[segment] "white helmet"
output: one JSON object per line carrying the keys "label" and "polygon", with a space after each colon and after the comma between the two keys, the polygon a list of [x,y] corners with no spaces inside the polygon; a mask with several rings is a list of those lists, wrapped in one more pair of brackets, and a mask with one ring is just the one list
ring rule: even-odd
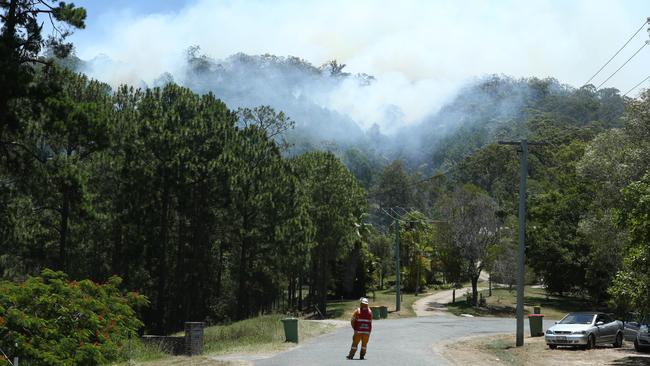
{"label": "white helmet", "polygon": [[368,305],[367,304],[369,303],[367,298],[363,297],[361,298],[360,299],[360,303]]}

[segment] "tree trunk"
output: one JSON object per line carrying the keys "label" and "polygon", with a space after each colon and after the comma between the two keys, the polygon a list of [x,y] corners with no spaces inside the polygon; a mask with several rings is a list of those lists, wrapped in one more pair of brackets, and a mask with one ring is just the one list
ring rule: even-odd
{"label": "tree trunk", "polygon": [[293,308],[293,291],[294,279],[292,274],[289,278],[287,290],[287,307],[289,308]]}
{"label": "tree trunk", "polygon": [[69,190],[67,187],[63,189],[63,197],[62,208],[60,212],[60,220],[59,253],[59,269],[65,273],[67,269],[67,253],[68,230],[69,217],[70,203]]}
{"label": "tree trunk", "polygon": [[162,332],[166,331],[165,316],[166,308],[165,304],[167,281],[167,273],[168,269],[166,257],[167,246],[169,225],[169,214],[171,195],[168,185],[167,180],[163,178],[163,185],[162,210],[160,220],[160,232],[159,255],[159,260],[157,273],[158,279],[156,309],[157,318],[154,323],[158,324],[155,327],[158,332]]}
{"label": "tree trunk", "polygon": [[122,250],[123,242],[122,225],[120,225],[120,220],[115,220],[113,223],[113,244],[114,242],[112,257],[111,269],[113,274],[120,274],[124,278],[125,284],[128,283],[127,274],[126,276],[122,268]]}
{"label": "tree trunk", "polygon": [[217,277],[217,281],[215,291],[216,297],[219,298],[221,297],[222,279],[223,275],[224,257],[224,250],[223,246],[224,246],[223,242],[219,242],[219,253],[218,258]]}
{"label": "tree trunk", "polygon": [[244,319],[249,314],[249,310],[247,293],[246,289],[247,279],[247,258],[248,242],[247,238],[243,238],[241,243],[240,256],[239,255],[238,286],[237,298],[238,308],[237,319]]}
{"label": "tree trunk", "polygon": [[299,311],[302,311],[303,307],[302,298],[302,289],[303,281],[302,279],[303,277],[302,270],[298,278],[298,307]]}
{"label": "tree trunk", "polygon": [[415,292],[416,296],[419,292],[420,284],[420,262],[419,258],[416,258],[417,262],[416,263],[416,270],[417,268],[416,275],[415,288]]}
{"label": "tree trunk", "polygon": [[479,277],[478,275],[474,276],[475,275],[471,276],[472,292],[472,306],[477,306],[478,304],[478,294],[477,285]]}
{"label": "tree trunk", "polygon": [[317,304],[320,311],[323,316],[326,316],[326,310],[327,292],[329,275],[328,264],[327,256],[323,252],[322,248],[319,248],[319,254],[318,258],[319,266],[317,285]]}
{"label": "tree trunk", "polygon": [[489,280],[489,294],[488,296],[492,297],[492,286],[491,273],[490,273],[488,278]]}

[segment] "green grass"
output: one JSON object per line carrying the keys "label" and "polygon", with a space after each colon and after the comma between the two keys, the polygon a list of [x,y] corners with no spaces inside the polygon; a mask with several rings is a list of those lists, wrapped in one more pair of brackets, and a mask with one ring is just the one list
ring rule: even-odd
{"label": "green grass", "polygon": [[[162,359],[168,357],[169,355],[164,348],[157,345],[150,344],[146,344],[142,342],[138,339],[133,339],[129,345],[127,344],[121,351],[124,358],[129,359],[136,360],[142,362],[153,361]],[[127,365],[130,363],[123,363],[120,365]]]}
{"label": "green grass", "polygon": [[[286,343],[283,326],[281,320],[286,316],[277,314],[258,317],[236,322],[229,325],[222,325],[207,327],[204,331],[204,355],[212,355],[238,353],[255,353],[276,352],[293,347],[294,343]],[[119,364],[120,365],[152,365],[164,364],[174,365],[213,364],[207,357],[204,363],[195,357],[191,364],[188,357],[171,356],[163,351],[160,347],[145,345],[138,340],[133,340],[131,347],[131,357],[133,361]],[[301,342],[308,339],[335,330],[333,325],[304,320],[300,320],[298,324],[299,338]]]}
{"label": "green grass", "polygon": [[[541,306],[541,311],[547,319],[560,319],[567,313],[573,311],[579,311],[594,310],[592,304],[587,300],[578,297],[566,296],[547,295],[545,290],[541,288],[533,288],[526,286],[524,292],[524,307],[525,313],[533,313],[533,306]],[[515,316],[516,304],[516,292],[514,288],[512,291],[504,288],[500,288],[492,290],[492,296],[488,297],[488,290],[481,291],[487,302],[487,308],[474,308],[466,303],[464,293],[457,297],[457,302],[448,306],[450,312],[457,315],[464,314],[469,314],[477,316]]]}
{"label": "green grass", "polygon": [[[281,315],[269,315],[245,320],[224,326],[215,326],[206,328],[204,335],[204,349],[206,353],[216,354],[262,352],[270,352],[284,349],[293,345],[285,343],[284,329],[281,320],[287,316]],[[326,333],[334,329],[333,325],[301,320],[298,322],[299,340],[302,341]]]}
{"label": "green grass", "polygon": [[[371,292],[367,295],[371,306],[388,306],[389,318],[414,317],[415,313],[412,307],[413,303],[425,295],[421,294],[417,296],[411,293],[406,293],[402,292],[402,297],[401,308],[399,312],[395,312],[396,306],[396,297],[395,290],[387,290],[375,291],[374,299]],[[355,309],[359,307],[359,300],[329,301],[327,305],[327,318],[349,320]]]}

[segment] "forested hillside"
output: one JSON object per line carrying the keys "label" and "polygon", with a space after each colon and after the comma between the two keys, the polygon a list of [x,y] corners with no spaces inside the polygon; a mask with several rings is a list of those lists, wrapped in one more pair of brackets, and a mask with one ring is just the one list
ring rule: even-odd
{"label": "forested hillside", "polygon": [[[347,114],[330,108],[329,93],[350,83],[362,88],[377,81],[369,74],[348,75],[337,61],[318,67],[296,57],[235,55],[223,61],[213,60],[193,48],[189,50],[185,76],[163,75],[152,87],[111,86],[83,75],[85,62],[68,57],[71,47],[53,44],[47,55],[65,57],[56,61],[44,56],[39,30],[29,18],[20,25],[27,33],[3,27],[1,79],[7,86],[0,95],[0,271],[1,279],[18,283],[49,268],[65,272],[60,278],[106,282],[114,275],[122,277],[121,290],[137,291],[149,299],[140,314],[147,330],[164,333],[177,331],[187,319],[224,322],[274,311],[327,314],[327,299],[353,298],[394,285],[394,217],[401,217],[403,290],[416,292],[431,284],[476,283],[481,270],[487,270],[498,283],[513,284],[519,162],[516,148],[496,144],[500,140],[530,139],[549,143],[531,150],[529,178],[528,259],[531,281],[542,283],[550,292],[579,294],[622,311],[650,309],[647,289],[650,200],[650,93],[634,99],[621,96],[617,89],[576,88],[552,79],[489,76],[466,85],[440,109],[418,122],[388,133],[376,125],[367,128]],[[69,8],[59,20],[81,28],[86,15]],[[380,111],[382,121],[400,122],[400,110]]]}

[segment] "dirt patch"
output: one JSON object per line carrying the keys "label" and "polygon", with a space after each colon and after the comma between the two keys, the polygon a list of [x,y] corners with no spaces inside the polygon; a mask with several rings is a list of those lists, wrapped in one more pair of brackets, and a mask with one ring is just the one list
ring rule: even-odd
{"label": "dirt patch", "polygon": [[334,327],[338,328],[350,326],[350,321],[346,320],[332,319],[324,319],[322,320],[304,320],[306,321],[323,324],[333,325]]}
{"label": "dirt patch", "polygon": [[496,335],[498,336],[464,338],[441,345],[434,346],[434,351],[442,355],[453,365],[460,365],[477,364],[491,366],[501,366],[524,365],[539,366],[553,364],[560,364],[564,366],[604,365],[629,366],[635,365],[650,366],[650,354],[635,352],[631,342],[626,342],[622,348],[604,347],[598,347],[593,350],[583,350],[571,348],[559,348],[551,351],[546,345],[543,337],[526,338],[524,347],[515,347],[513,335]]}
{"label": "dirt patch", "polygon": [[236,360],[231,361],[215,360],[206,356],[195,356],[193,357],[178,356],[172,357],[162,360],[156,360],[144,362],[135,362],[133,361],[122,364],[119,366],[247,366],[252,365],[252,363]]}

